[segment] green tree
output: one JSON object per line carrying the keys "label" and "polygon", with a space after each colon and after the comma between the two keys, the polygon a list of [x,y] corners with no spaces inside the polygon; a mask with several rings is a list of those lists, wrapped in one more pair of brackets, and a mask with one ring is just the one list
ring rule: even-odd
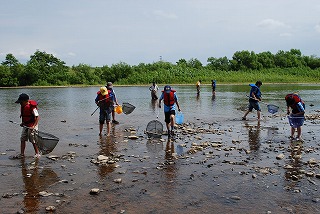
{"label": "green tree", "polygon": [[228,71],[230,68],[230,63],[229,59],[225,56],[226,57],[217,58],[213,57],[209,57],[207,60],[208,64],[207,63],[207,67],[211,69],[216,70]]}
{"label": "green tree", "polygon": [[19,78],[20,80],[22,73],[23,75],[24,66],[12,55],[14,54],[7,54],[5,60],[1,64],[9,69],[9,72],[5,72],[7,73],[5,78],[7,83],[6,83],[7,85],[5,86],[16,86],[20,85]]}
{"label": "green tree", "polygon": [[[66,63],[62,61],[51,54],[47,54],[46,52],[42,52],[38,50],[34,53],[34,54],[30,56],[30,60],[27,62],[25,72],[23,78],[27,80],[23,84],[30,85],[41,85],[45,84],[56,85],[60,80],[56,78],[58,77],[62,77],[66,75],[62,74],[68,71],[68,67],[64,65]],[[60,72],[60,75],[56,75],[59,74]],[[64,81],[66,80],[61,80]]]}

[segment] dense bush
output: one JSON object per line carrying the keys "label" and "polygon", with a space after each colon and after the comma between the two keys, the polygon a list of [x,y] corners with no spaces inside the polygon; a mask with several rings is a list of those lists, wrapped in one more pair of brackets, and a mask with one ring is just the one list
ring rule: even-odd
{"label": "dense bush", "polygon": [[303,56],[300,50],[292,49],[289,51],[279,51],[275,54],[268,52],[263,52],[257,54],[252,51],[237,51],[230,60],[226,57],[217,58],[209,57],[207,61],[207,65],[203,65],[198,59],[194,58],[188,60],[180,59],[175,64],[162,61],[147,64],[143,63],[132,66],[122,62],[110,66],[105,65],[101,67],[94,67],[84,64],[75,65],[71,67],[66,66],[64,62],[52,55],[45,52],[37,51],[32,55],[25,65],[20,63],[12,54],[7,54],[6,59],[0,64],[0,86],[5,87],[18,86],[73,85],[94,85],[105,84],[106,81],[116,82],[118,84],[149,84],[154,81],[161,84],[193,84],[200,79],[204,83],[210,83],[212,79],[216,79],[220,83],[232,83],[253,82],[259,79],[264,82],[319,82],[320,78],[320,58],[313,56]]}

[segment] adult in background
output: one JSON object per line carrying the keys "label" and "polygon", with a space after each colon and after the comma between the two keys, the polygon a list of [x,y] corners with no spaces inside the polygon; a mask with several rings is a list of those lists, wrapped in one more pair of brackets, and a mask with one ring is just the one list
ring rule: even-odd
{"label": "adult in background", "polygon": [[35,158],[40,158],[41,155],[40,155],[36,140],[36,133],[38,129],[39,115],[37,108],[37,102],[33,100],[29,100],[29,96],[27,94],[24,93],[20,94],[18,100],[14,103],[19,103],[21,107],[21,112],[20,116],[22,119],[22,123],[19,125],[23,127],[21,135],[21,149],[20,154],[15,158],[24,158],[24,156],[26,145],[26,141],[29,141],[28,140],[32,143],[35,153]]}
{"label": "adult in background", "polygon": [[215,95],[216,85],[216,80],[211,80],[212,94],[213,95]]}
{"label": "adult in background", "polygon": [[200,94],[200,90],[201,80],[198,80],[196,84],[197,94],[198,96]]}
{"label": "adult in background", "polygon": [[171,88],[169,85],[166,85],[163,90],[159,100],[159,108],[161,108],[161,102],[163,99],[164,103],[164,109],[166,128],[167,126],[168,137],[170,137],[170,135],[174,135],[175,115],[175,111],[176,109],[175,104],[177,105],[178,109],[178,111],[181,111],[178,101],[178,98],[176,94],[176,91],[172,89]]}
{"label": "adult in background", "polygon": [[119,123],[115,118],[115,114],[114,107],[115,103],[117,105],[119,105],[117,99],[115,91],[114,91],[112,82],[108,82],[106,86],[107,89],[111,91],[110,93],[112,94],[112,101],[111,99],[112,105],[110,107],[111,111],[112,109],[111,115],[112,113],[112,123],[115,124],[119,124]]}
{"label": "adult in background", "polygon": [[154,81],[151,86],[150,85],[149,89],[151,93],[151,97],[153,100],[157,100],[158,98],[157,92],[159,89],[156,83]]}
{"label": "adult in background", "polygon": [[[287,94],[285,98],[287,107],[287,112],[288,116],[290,114],[291,117],[298,117],[299,119],[304,118],[305,109],[305,105],[304,103],[298,94],[293,93],[291,94]],[[297,129],[297,139],[301,141],[303,141],[301,137],[302,130],[301,126],[297,126],[296,128],[293,126],[291,126],[291,134],[290,139],[294,139],[295,129]],[[290,107],[292,110],[291,115],[290,112]]]}
{"label": "adult in background", "polygon": [[260,81],[258,81],[254,84],[249,84],[250,87],[251,85],[251,89],[249,95],[249,101],[248,110],[247,110],[242,118],[242,120],[246,120],[246,117],[254,108],[257,112],[257,119],[260,120],[261,114],[261,109],[259,104],[259,100],[260,102],[262,98],[261,90],[260,92],[260,88],[262,84],[262,82]]}

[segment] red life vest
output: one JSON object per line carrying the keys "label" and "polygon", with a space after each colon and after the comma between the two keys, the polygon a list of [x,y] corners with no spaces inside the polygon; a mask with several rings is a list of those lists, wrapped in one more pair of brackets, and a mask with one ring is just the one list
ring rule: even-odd
{"label": "red life vest", "polygon": [[294,94],[290,94],[286,95],[285,100],[287,100],[291,98],[293,100],[294,100],[293,106],[294,105],[300,102],[303,104],[304,103],[300,97],[299,95],[292,93]]}
{"label": "red life vest", "polygon": [[108,90],[108,94],[104,96],[103,96],[99,90],[97,93],[99,97],[98,99],[100,100],[98,101],[103,100],[101,103],[106,104],[108,107],[111,103],[110,95],[111,91],[112,90]]}
{"label": "red life vest", "polygon": [[164,96],[163,95],[164,100],[164,104],[167,106],[173,106],[175,102],[174,95],[175,91],[176,92],[175,90],[171,90],[170,93],[165,93],[167,92],[162,91]]}
{"label": "red life vest", "polygon": [[22,121],[25,126],[30,127],[34,125],[35,119],[35,115],[33,114],[33,110],[36,109],[37,109],[37,102],[33,100],[29,100],[27,104],[24,106],[22,107],[21,105],[21,115]]}

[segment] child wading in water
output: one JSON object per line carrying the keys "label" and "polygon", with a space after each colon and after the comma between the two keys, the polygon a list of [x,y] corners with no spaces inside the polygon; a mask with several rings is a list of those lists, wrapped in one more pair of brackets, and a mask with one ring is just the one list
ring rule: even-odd
{"label": "child wading in water", "polygon": [[39,115],[37,108],[37,102],[33,100],[29,100],[29,96],[27,94],[24,93],[20,94],[18,100],[14,103],[19,103],[21,107],[21,113],[20,117],[22,118],[22,123],[19,125],[23,127],[21,135],[21,148],[20,154],[15,158],[23,158],[24,156],[26,145],[26,141],[29,141],[28,140],[32,143],[35,153],[35,158],[40,158],[41,155],[40,155],[37,144],[36,133],[38,129]]}
{"label": "child wading in water", "polygon": [[[168,85],[164,87],[164,92],[163,90],[159,100],[159,108],[161,108],[161,101],[164,100],[164,108],[165,120],[168,133],[168,136],[174,135],[175,113],[175,109],[176,111],[175,104],[176,104],[178,108],[178,111],[181,111],[180,108],[178,101],[178,98],[175,92],[177,91],[173,90],[172,90],[170,86]],[[171,127],[171,132],[170,130]]]}
{"label": "child wading in water", "polygon": [[[293,93],[294,94],[289,94],[285,97],[287,108],[287,113],[294,120],[304,120],[305,106],[304,102],[302,100],[298,95]],[[297,138],[298,140],[303,141],[302,137],[301,139],[302,127],[301,129],[302,124],[301,122],[301,125],[297,126],[293,125],[291,127],[291,132],[290,139],[294,139],[295,128],[296,130],[297,128]],[[292,110],[291,115],[290,112],[290,107]]]}

